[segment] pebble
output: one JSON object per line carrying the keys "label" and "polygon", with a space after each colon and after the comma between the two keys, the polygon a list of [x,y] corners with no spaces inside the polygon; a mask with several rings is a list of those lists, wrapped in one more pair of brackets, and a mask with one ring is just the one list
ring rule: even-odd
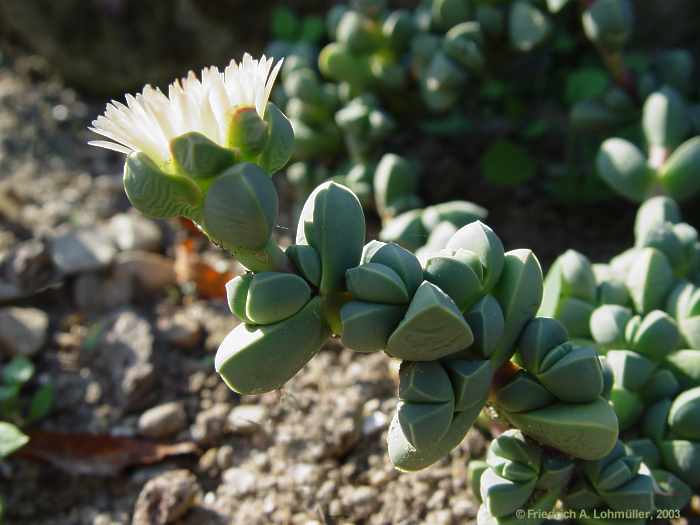
{"label": "pebble", "polygon": [[159,254],[142,251],[121,252],[116,258],[114,269],[114,274],[126,278],[131,279],[138,288],[147,293],[152,293],[160,291],[167,287],[176,284],[176,278],[174,268],[174,261]]}
{"label": "pebble", "polygon": [[244,496],[255,492],[257,475],[255,473],[243,468],[233,467],[224,471],[222,475],[222,484],[219,489],[223,489],[229,495]]}
{"label": "pebble", "polygon": [[46,342],[49,323],[49,316],[41,310],[34,308],[14,307],[0,308],[0,350],[11,356],[19,355],[28,357],[36,354]]}
{"label": "pebble", "polygon": [[164,473],[153,478],[146,483],[141,491],[135,504],[132,525],[165,525],[174,522],[185,515],[201,494],[201,489],[195,475],[187,470],[181,469]]}
{"label": "pebble", "polygon": [[189,315],[187,311],[180,310],[171,316],[160,318],[157,325],[163,339],[174,346],[184,349],[192,349],[200,342],[202,334],[202,328],[198,320]]}
{"label": "pebble", "polygon": [[[82,311],[91,313],[108,311],[128,305],[131,301],[133,293],[133,286],[130,280],[119,276],[107,277],[95,272],[88,272],[78,276],[74,282],[73,295],[76,307]],[[101,293],[94,293],[97,289]]]}
{"label": "pebble", "polygon": [[267,410],[264,406],[258,405],[239,405],[232,409],[228,416],[227,421],[228,429],[233,433],[247,435],[253,434],[263,430],[263,426],[267,418]]}
{"label": "pebble", "polygon": [[187,416],[182,403],[176,402],[169,402],[150,408],[141,415],[138,421],[138,428],[140,433],[145,436],[153,438],[162,438],[170,436],[179,432],[185,428],[187,424]]}
{"label": "pebble", "polygon": [[134,213],[123,213],[113,216],[109,222],[108,228],[108,232],[113,241],[121,251],[141,250],[150,251],[157,251],[160,247],[162,240],[162,233],[157,223],[140,214]]}
{"label": "pebble", "polygon": [[52,258],[55,265],[64,275],[71,275],[84,272],[97,270],[107,267],[113,260],[117,252],[116,248],[109,237],[103,232],[95,228],[81,228],[75,230],[63,232],[53,237],[50,242]]}
{"label": "pebble", "polygon": [[196,415],[195,423],[190,428],[191,438],[200,444],[212,444],[221,438],[226,433],[226,421],[230,408],[228,404],[218,403]]}

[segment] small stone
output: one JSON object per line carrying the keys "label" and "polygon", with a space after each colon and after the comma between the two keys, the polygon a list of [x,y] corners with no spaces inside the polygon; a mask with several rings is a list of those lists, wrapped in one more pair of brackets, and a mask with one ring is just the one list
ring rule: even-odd
{"label": "small stone", "polygon": [[158,224],[142,215],[134,213],[122,213],[112,217],[108,226],[108,232],[113,241],[121,251],[141,250],[150,251],[157,251],[160,247],[162,239],[162,234]]}
{"label": "small stone", "polygon": [[0,309],[0,351],[10,356],[20,355],[25,356],[31,356],[37,353],[46,342],[49,320],[48,314],[36,308],[12,307]]}
{"label": "small stone", "polygon": [[243,468],[233,467],[223,472],[222,477],[223,482],[221,486],[229,495],[241,496],[250,494],[254,492],[256,487],[256,481],[257,477],[255,473]]}
{"label": "small stone", "polygon": [[193,348],[200,342],[202,334],[202,328],[198,320],[189,315],[186,311],[181,310],[169,317],[160,319],[158,323],[158,328],[162,336],[168,343],[180,348],[187,349]]}
{"label": "small stone", "polygon": [[114,270],[115,275],[130,279],[141,289],[146,292],[151,293],[159,291],[176,283],[173,260],[158,254],[142,251],[131,251],[121,253],[117,255]]}
{"label": "small stone", "polygon": [[225,470],[233,465],[234,459],[234,450],[232,446],[228,445],[224,445],[217,450],[216,455],[216,464],[219,469]]}
{"label": "small stone", "polygon": [[185,515],[194,504],[201,491],[199,484],[194,474],[187,470],[183,469],[166,472],[150,480],[145,484],[138,497],[134,510],[132,525],[163,525],[172,523]]}
{"label": "small stone", "polygon": [[364,417],[362,423],[362,433],[365,438],[372,436],[387,427],[388,423],[388,417],[382,412],[377,410]]}
{"label": "small stone", "polygon": [[178,433],[186,427],[187,423],[187,416],[182,404],[178,402],[169,402],[151,408],[143,413],[138,420],[138,425],[139,431],[142,435],[153,438],[163,438]]}
{"label": "small stone", "polygon": [[[81,311],[93,313],[98,312],[104,312],[128,305],[131,301],[133,294],[133,286],[130,280],[118,275],[110,277],[93,272],[89,272],[80,275],[76,278],[73,289],[74,300],[76,305]],[[100,293],[94,292],[100,289]]]}
{"label": "small stone", "polygon": [[191,436],[198,444],[211,444],[217,441],[225,434],[226,428],[226,421],[230,408],[227,404],[219,403],[197,414],[195,422],[190,429]]}
{"label": "small stone", "polygon": [[60,271],[66,275],[98,270],[109,265],[115,257],[117,250],[109,237],[99,230],[92,228],[81,228],[59,234],[52,238],[50,243],[53,262]]}
{"label": "small stone", "polygon": [[229,430],[233,433],[248,435],[253,434],[262,430],[265,421],[267,417],[267,410],[264,406],[258,405],[239,405],[231,410],[228,416],[227,422]]}
{"label": "small stone", "polygon": [[199,458],[198,465],[198,470],[203,473],[213,473],[217,466],[216,461],[218,449],[214,448],[210,448]]}
{"label": "small stone", "polygon": [[426,516],[426,522],[437,525],[452,525],[453,521],[452,515],[449,509],[445,509],[441,510],[437,510],[430,513]]}

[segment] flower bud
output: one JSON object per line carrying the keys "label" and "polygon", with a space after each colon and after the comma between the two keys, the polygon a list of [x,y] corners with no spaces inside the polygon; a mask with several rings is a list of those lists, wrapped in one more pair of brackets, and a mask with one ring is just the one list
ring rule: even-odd
{"label": "flower bud", "polygon": [[227,145],[239,153],[240,157],[245,160],[250,160],[255,158],[262,152],[266,145],[268,137],[267,123],[259,116],[254,107],[243,107],[233,111],[229,125],[227,140]]}

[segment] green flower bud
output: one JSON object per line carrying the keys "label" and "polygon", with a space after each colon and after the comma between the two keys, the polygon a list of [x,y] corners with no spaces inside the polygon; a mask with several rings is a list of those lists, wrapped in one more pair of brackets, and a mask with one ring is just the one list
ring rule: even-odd
{"label": "green flower bud", "polygon": [[270,174],[274,174],[286,165],[291,157],[295,147],[295,141],[294,132],[291,123],[280,109],[276,105],[269,103],[266,110],[264,119],[267,126],[267,131],[268,135],[267,142],[261,154],[255,159],[255,163],[259,165]]}
{"label": "green flower bud", "polygon": [[345,346],[355,351],[362,352],[372,352],[386,349],[389,338],[396,328],[406,312],[406,307],[401,305],[381,304],[357,301],[351,301],[346,303],[341,307],[340,314],[342,326],[342,341]]}
{"label": "green flower bud", "polygon": [[671,155],[659,170],[659,181],[668,194],[680,202],[694,196],[700,188],[700,181],[697,174],[700,169],[700,137],[694,137],[682,143]]}
{"label": "green flower bud", "polygon": [[399,275],[392,269],[385,265],[377,263],[367,263],[347,270],[346,275],[347,290],[357,299],[370,302],[393,304],[407,304],[410,298],[405,284]]}
{"label": "green flower bud", "polygon": [[690,122],[686,105],[680,94],[675,90],[669,87],[665,87],[659,91],[651,94],[644,103],[642,124],[646,140],[650,147],[661,148],[665,150],[671,150],[678,146],[690,131]]}
{"label": "green flower bud", "polygon": [[216,370],[231,389],[241,394],[258,394],[279,388],[299,371],[317,352],[330,334],[328,327],[322,322],[321,303],[320,298],[314,298],[296,314],[281,322],[264,326],[251,326],[240,324],[226,336],[217,351],[215,362]]}
{"label": "green flower bud", "polygon": [[511,43],[517,50],[525,52],[530,51],[538,45],[548,36],[550,29],[550,24],[548,18],[536,6],[524,1],[517,1],[511,7],[509,20],[510,38]]}
{"label": "green flower bud", "polygon": [[619,50],[624,46],[632,33],[634,18],[632,6],[629,0],[596,0],[589,8],[585,10],[582,16],[583,27],[588,38],[597,45],[610,50]]}
{"label": "green flower bud", "polygon": [[228,248],[260,249],[266,245],[276,224],[278,212],[278,196],[270,177],[264,170],[253,164],[243,163],[234,166],[218,177],[209,186],[204,202],[202,212],[204,228],[210,238]]}
{"label": "green flower bud", "polygon": [[425,281],[418,288],[403,319],[388,341],[387,352],[391,356],[413,361],[429,361],[450,355],[471,345],[473,338],[471,330],[456,305],[445,293],[432,283]]}
{"label": "green flower bud", "polygon": [[596,168],[599,176],[614,190],[630,200],[637,201],[643,201],[649,193],[653,184],[653,174],[642,152],[633,144],[623,139],[611,138],[603,142],[596,157]]}
{"label": "green flower bud", "polygon": [[321,262],[322,275],[319,288],[323,294],[339,291],[345,289],[345,272],[359,264],[365,237],[365,221],[363,211],[358,199],[349,189],[333,182],[326,182],[317,187],[307,200],[300,215],[296,239],[297,244],[311,246],[318,252]]}
{"label": "green flower bud", "polygon": [[170,143],[170,152],[177,171],[195,178],[208,178],[219,174],[236,163],[236,157],[231,150],[223,148],[200,133],[190,132],[173,139]]}
{"label": "green flower bud", "polygon": [[673,283],[673,272],[670,264],[666,256],[654,248],[644,248],[639,250],[635,258],[635,262],[626,279],[626,284],[637,312],[646,313],[662,307]]}
{"label": "green flower bud", "polygon": [[146,215],[158,218],[165,218],[183,216],[194,219],[198,219],[203,199],[202,192],[194,181],[184,176],[167,174],[160,169],[145,153],[135,152],[128,156],[124,167],[123,184],[130,203],[137,209]]}
{"label": "green flower bud", "polygon": [[394,154],[385,154],[381,159],[375,172],[374,183],[375,204],[378,212],[382,217],[391,216],[391,210],[395,205],[396,201],[418,192],[418,174],[415,166],[404,158]]}

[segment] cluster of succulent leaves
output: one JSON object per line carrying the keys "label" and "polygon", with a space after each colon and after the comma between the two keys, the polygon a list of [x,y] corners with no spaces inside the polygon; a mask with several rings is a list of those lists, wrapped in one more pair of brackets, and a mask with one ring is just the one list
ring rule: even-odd
{"label": "cluster of succulent leaves", "polygon": [[[356,0],[329,9],[321,30],[318,18],[298,19],[289,9],[282,9],[273,23],[269,53],[286,57],[281,83],[273,97],[292,122],[297,140],[296,161],[286,173],[300,200],[306,197],[316,185],[329,177],[353,189],[366,209],[376,209],[384,221],[422,205],[417,182],[401,176],[396,184],[403,198],[388,203],[380,185],[374,182],[385,150],[407,155],[421,136],[468,137],[477,143],[485,137],[480,164],[482,175],[494,184],[520,184],[541,171],[552,194],[566,200],[595,199],[610,195],[606,186],[624,197],[639,201],[661,190],[676,199],[686,199],[698,190],[693,171],[700,162],[700,144],[693,139],[700,123],[696,93],[692,92],[693,56],[685,49],[668,49],[649,54],[626,49],[636,24],[631,0],[547,1],[425,0],[414,9],[389,9],[384,0]],[[554,162],[538,163],[533,153],[553,142],[562,146],[563,158]],[[551,124],[553,115],[568,114],[564,132]],[[309,38],[301,29],[304,25],[314,26]],[[643,154],[635,144],[643,144],[648,154]]]}
{"label": "cluster of succulent leaves", "polygon": [[51,409],[53,404],[53,386],[47,382],[33,390],[27,386],[33,378],[35,370],[33,363],[24,356],[16,356],[3,365],[0,374],[0,459],[4,458],[25,445],[29,439],[20,429],[45,417]]}
{"label": "cluster of succulent leaves", "polygon": [[[597,349],[613,378],[610,398],[626,441],[653,471],[655,477],[678,488],[686,485],[696,492],[700,486],[700,316],[700,246],[696,229],[682,222],[678,205],[671,198],[659,196],[648,200],[639,207],[635,224],[635,246],[615,257],[607,264],[593,264],[583,255],[570,250],[557,259],[546,278],[543,304],[539,313],[559,319],[579,343]],[[680,492],[690,494],[687,487]]]}

